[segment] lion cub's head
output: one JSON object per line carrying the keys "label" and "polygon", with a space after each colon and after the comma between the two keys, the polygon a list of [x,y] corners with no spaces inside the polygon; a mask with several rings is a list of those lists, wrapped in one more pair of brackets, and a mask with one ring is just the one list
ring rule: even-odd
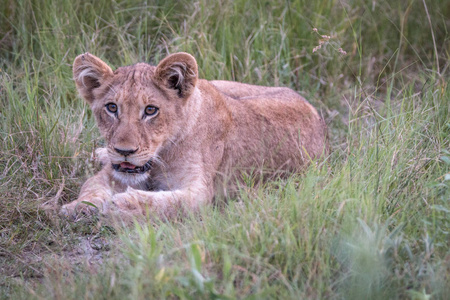
{"label": "lion cub's head", "polygon": [[81,95],[89,104],[95,115],[100,131],[106,140],[108,157],[114,169],[114,177],[124,183],[138,183],[146,179],[153,160],[157,160],[159,151],[178,139],[186,126],[189,118],[186,111],[191,96],[195,93],[198,73],[196,60],[188,53],[178,53],[168,56],[155,67],[144,63],[119,68],[114,71],[104,62],[92,54],[86,53],[76,57],[73,66],[73,73],[77,88]]}

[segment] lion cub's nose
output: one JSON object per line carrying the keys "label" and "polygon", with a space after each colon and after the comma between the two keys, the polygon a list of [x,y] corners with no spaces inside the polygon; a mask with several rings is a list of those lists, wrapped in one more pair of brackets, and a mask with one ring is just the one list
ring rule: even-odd
{"label": "lion cub's nose", "polygon": [[133,150],[127,150],[115,148],[114,147],[115,151],[124,156],[127,156],[134,153],[139,149],[137,148]]}

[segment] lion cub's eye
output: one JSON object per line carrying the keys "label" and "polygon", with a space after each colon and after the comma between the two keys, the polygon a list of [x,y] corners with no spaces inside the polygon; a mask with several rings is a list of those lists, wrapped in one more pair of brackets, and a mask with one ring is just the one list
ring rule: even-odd
{"label": "lion cub's eye", "polygon": [[144,112],[145,112],[146,117],[147,116],[152,116],[156,115],[159,109],[157,107],[151,106],[150,105],[146,107]]}
{"label": "lion cub's eye", "polygon": [[117,113],[117,111],[118,109],[116,104],[112,103],[108,103],[107,105],[106,103],[106,107],[109,112],[113,113]]}

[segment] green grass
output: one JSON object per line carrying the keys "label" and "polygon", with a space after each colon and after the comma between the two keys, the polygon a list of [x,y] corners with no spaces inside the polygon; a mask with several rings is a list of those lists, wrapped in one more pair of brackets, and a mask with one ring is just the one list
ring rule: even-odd
{"label": "green grass", "polygon": [[[65,1],[1,0],[0,8],[0,298],[48,299],[124,299],[173,298],[190,299],[233,298],[328,299],[445,299],[450,292],[450,96],[448,69],[450,54],[450,7],[446,1],[371,1],[367,0],[331,1],[210,1]],[[59,206],[76,198],[80,185],[96,168],[91,159],[92,150],[102,143],[91,112],[77,95],[72,78],[71,65],[74,58],[85,50],[95,54],[115,67],[145,61],[155,64],[169,52],[186,51],[197,57],[201,78],[234,80],[263,85],[287,86],[296,90],[321,111],[328,123],[333,152],[326,160],[310,167],[306,172],[259,186],[245,185],[237,198],[202,209],[200,214],[169,222],[156,219],[134,227],[110,226],[99,220],[71,223],[59,218],[56,213]],[[319,43],[320,35],[332,36],[317,52],[311,52]],[[348,53],[342,56],[339,47]]]}

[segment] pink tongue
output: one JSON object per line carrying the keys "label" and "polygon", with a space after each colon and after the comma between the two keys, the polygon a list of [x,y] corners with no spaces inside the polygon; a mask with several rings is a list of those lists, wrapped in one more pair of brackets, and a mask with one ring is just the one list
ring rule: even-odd
{"label": "pink tongue", "polygon": [[120,167],[126,169],[135,169],[136,167],[136,166],[130,163],[126,162],[122,162],[121,164],[120,162]]}

